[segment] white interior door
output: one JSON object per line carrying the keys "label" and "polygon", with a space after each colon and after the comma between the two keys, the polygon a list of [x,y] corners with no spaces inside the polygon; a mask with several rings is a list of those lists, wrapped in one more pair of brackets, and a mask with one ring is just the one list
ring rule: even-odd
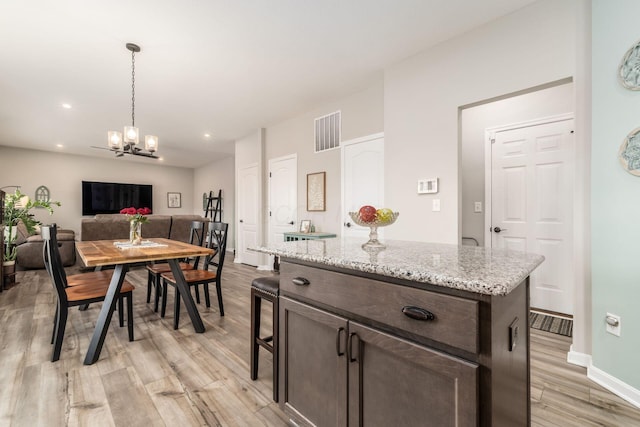
{"label": "white interior door", "polygon": [[297,222],[297,157],[294,155],[275,159],[269,160],[269,242],[272,243],[284,240],[283,233],[295,231]]}
{"label": "white interior door", "polygon": [[259,262],[259,254],[246,249],[258,246],[259,240],[259,183],[258,168],[257,164],[248,166],[239,170],[238,181],[238,248],[236,260],[242,263],[254,266],[258,266]]}
{"label": "white interior door", "polygon": [[575,280],[572,266],[573,250],[573,161],[574,155],[573,118],[558,121],[500,131],[495,133],[491,145],[491,223],[487,230],[486,241],[491,241],[491,246],[531,252],[545,256],[545,262],[531,274],[531,307],[573,315],[573,307]]}
{"label": "white interior door", "polygon": [[[343,228],[342,235],[346,237],[353,236],[364,238],[368,238],[369,228],[357,226],[347,213],[357,211],[364,205],[371,205],[378,209],[384,207],[384,138],[382,134],[372,136],[350,141],[346,141],[343,145],[342,161],[343,165],[342,177],[343,197]],[[384,237],[384,227],[378,229],[379,238]]]}

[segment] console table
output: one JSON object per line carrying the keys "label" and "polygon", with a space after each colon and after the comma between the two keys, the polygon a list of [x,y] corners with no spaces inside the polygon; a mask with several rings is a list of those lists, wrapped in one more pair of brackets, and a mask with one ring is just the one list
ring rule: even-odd
{"label": "console table", "polygon": [[303,233],[299,232],[289,232],[284,234],[284,241],[314,240],[328,238],[335,238],[337,235],[332,233],[318,232]]}

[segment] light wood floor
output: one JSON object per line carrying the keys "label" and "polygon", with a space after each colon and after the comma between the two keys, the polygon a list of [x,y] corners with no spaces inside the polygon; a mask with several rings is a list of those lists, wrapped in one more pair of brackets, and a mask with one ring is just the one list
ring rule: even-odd
{"label": "light wood floor", "polygon": [[[137,286],[134,299],[135,342],[128,342],[126,328],[118,328],[115,315],[98,363],[87,367],[82,364],[100,304],[94,304],[86,311],[71,310],[60,361],[52,364],[50,340],[55,299],[52,286],[44,270],[20,272],[17,279],[20,283],[0,294],[0,426],[193,426],[197,425],[248,426],[285,426],[286,419],[271,398],[271,355],[262,351],[259,381],[249,380],[249,284],[252,279],[266,274],[228,260],[223,277],[223,291],[226,316],[221,318],[216,307],[209,309],[199,305],[206,328],[205,334],[195,334],[183,308],[180,330],[172,329],[173,313],[170,297],[167,316],[163,319],[146,304],[146,272],[142,269],[132,270],[127,277]],[[532,330],[532,426],[640,426],[640,411],[588,380],[584,369],[567,364],[565,360],[570,342],[568,338]],[[269,310],[264,310],[263,326],[271,327]]]}

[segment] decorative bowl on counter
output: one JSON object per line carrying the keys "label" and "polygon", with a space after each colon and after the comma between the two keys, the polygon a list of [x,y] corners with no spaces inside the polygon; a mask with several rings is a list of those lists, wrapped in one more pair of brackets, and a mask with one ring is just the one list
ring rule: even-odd
{"label": "decorative bowl on counter", "polygon": [[359,212],[349,212],[349,215],[353,221],[357,224],[361,226],[370,228],[369,241],[362,245],[363,248],[385,248],[386,246],[381,243],[378,239],[378,235],[377,231],[378,227],[382,227],[390,225],[394,223],[398,217],[400,213],[396,212],[391,213],[388,218],[380,219],[376,219],[372,221],[364,222],[360,216]]}

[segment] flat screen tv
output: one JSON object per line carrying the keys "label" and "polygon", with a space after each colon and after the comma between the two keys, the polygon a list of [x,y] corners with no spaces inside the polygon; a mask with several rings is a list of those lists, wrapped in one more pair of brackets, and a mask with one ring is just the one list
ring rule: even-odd
{"label": "flat screen tv", "polygon": [[146,207],[153,209],[152,202],[152,185],[82,181],[82,215],[89,215],[119,213],[122,208],[133,206],[137,208]]}

